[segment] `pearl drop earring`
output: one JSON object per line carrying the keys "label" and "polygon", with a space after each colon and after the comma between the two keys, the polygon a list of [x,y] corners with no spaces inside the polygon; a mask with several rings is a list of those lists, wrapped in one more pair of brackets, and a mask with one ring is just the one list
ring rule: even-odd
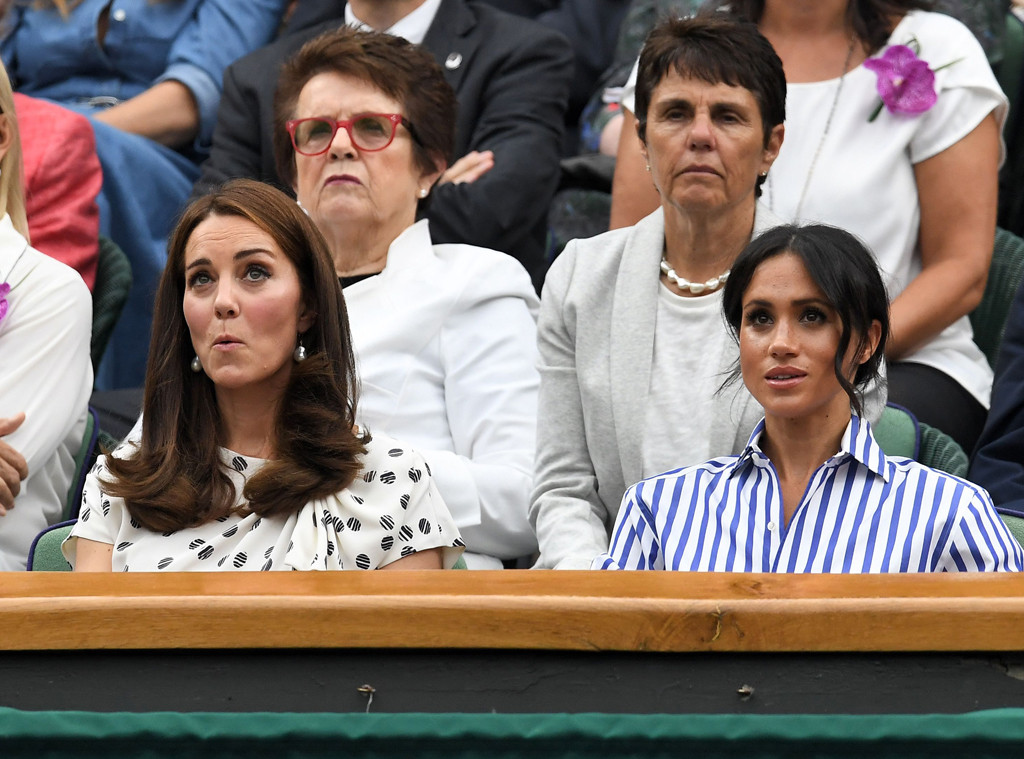
{"label": "pearl drop earring", "polygon": [[195,373],[201,372],[203,368],[199,356],[195,355],[190,364],[191,371]]}

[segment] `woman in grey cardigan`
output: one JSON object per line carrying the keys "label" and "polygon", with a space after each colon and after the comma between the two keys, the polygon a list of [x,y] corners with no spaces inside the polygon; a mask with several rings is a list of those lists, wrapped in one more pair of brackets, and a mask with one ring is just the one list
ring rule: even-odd
{"label": "woman in grey cardigan", "polygon": [[738,353],[721,314],[721,290],[733,261],[751,238],[777,222],[756,200],[759,188],[781,147],[784,130],[786,86],[781,60],[754,26],[717,17],[665,21],[653,30],[641,54],[636,92],[637,127],[648,169],[662,206],[635,226],[571,242],[551,268],[543,292],[539,328],[541,382],[535,486],[530,515],[540,543],[540,568],[585,569],[608,545],[608,533],[626,486],[647,476],[741,450],[763,411],[741,385],[719,390]]}

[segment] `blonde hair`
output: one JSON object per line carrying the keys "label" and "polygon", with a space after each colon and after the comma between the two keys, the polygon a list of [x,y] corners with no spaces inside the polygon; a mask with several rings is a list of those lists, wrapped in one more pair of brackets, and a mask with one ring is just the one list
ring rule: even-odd
{"label": "blonde hair", "polygon": [[10,218],[15,229],[28,240],[29,235],[22,181],[22,151],[11,84],[5,68],[0,62],[0,117],[5,119],[9,136],[9,143],[7,151],[0,160],[0,212],[6,211]]}

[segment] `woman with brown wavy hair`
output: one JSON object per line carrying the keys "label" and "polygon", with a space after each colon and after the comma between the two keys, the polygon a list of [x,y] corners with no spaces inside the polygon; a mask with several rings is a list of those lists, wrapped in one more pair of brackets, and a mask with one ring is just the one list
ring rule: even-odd
{"label": "woman with brown wavy hair", "polygon": [[433,568],[454,564],[463,543],[420,455],[392,439],[366,434],[354,426],[357,384],[344,303],[324,240],[307,216],[283,193],[254,181],[238,180],[190,205],[170,238],[168,263],[156,297],[153,346],[148,361],[141,441],[122,454],[103,457],[86,483],[81,516],[63,550],[77,571],[258,569]]}

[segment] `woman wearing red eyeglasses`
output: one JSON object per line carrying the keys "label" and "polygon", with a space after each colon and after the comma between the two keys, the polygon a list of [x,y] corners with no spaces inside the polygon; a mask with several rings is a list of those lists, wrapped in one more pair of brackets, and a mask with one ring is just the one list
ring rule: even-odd
{"label": "woman wearing red eyeglasses", "polygon": [[526,517],[533,465],[537,388],[535,323],[538,301],[527,273],[515,259],[495,251],[462,244],[433,245],[427,220],[417,220],[434,186],[452,159],[456,118],[455,95],[432,56],[399,37],[344,28],[309,42],[282,70],[275,103],[275,150],[280,176],[291,183],[299,202],[326,238],[345,294],[361,386],[358,422],[366,428],[405,440],[422,453],[466,543],[469,568],[501,568],[502,562],[535,553],[537,543]]}

